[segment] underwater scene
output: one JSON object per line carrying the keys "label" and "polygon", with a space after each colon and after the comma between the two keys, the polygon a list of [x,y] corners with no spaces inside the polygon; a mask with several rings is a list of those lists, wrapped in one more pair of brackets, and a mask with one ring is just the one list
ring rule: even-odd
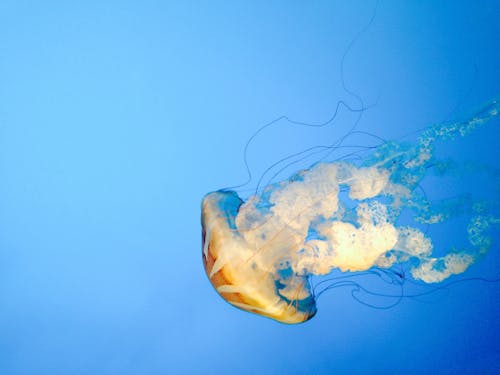
{"label": "underwater scene", "polygon": [[0,332],[0,374],[461,374],[500,374],[500,44],[500,2],[494,1],[242,1],[6,1],[0,3]]}

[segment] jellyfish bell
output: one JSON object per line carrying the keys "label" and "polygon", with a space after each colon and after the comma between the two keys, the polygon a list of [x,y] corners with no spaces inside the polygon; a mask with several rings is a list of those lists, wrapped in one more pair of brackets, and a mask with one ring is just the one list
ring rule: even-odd
{"label": "jellyfish bell", "polygon": [[260,235],[260,241],[252,237],[255,232],[250,229],[237,228],[237,215],[243,202],[234,191],[217,191],[207,194],[204,198],[202,204],[203,262],[208,278],[221,297],[234,306],[247,311],[274,319],[280,322],[292,324],[307,321],[316,314],[316,306],[307,275],[300,275],[292,271],[289,264],[289,253],[292,245],[286,231],[280,230],[271,241]]}

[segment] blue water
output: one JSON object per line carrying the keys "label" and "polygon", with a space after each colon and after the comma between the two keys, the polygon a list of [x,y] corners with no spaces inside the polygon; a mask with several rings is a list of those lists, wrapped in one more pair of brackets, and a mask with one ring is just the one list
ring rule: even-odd
{"label": "blue water", "polygon": [[[205,193],[245,182],[247,174],[243,159],[244,145],[259,127],[281,116],[308,123],[322,123],[331,117],[339,100],[359,108],[359,98],[367,107],[356,128],[386,139],[398,139],[431,124],[464,118],[500,93],[499,1],[382,1],[287,2],[235,3],[231,2],[23,1],[3,0],[0,4],[0,374],[500,374],[500,283],[464,282],[423,300],[406,299],[390,310],[377,310],[355,302],[348,289],[336,289],[321,295],[316,316],[304,325],[289,326],[235,309],[218,297],[205,276],[201,260],[200,201]],[[266,167],[285,155],[347,134],[359,115],[343,110],[331,125],[318,129],[299,127],[283,121],[261,133],[248,148],[248,161],[254,177],[247,190],[253,190]],[[487,162],[498,169],[499,119],[495,120],[473,135],[445,146],[442,152],[458,161]],[[500,277],[500,235],[495,233],[496,242],[488,254],[465,274],[469,277]],[[438,199],[457,188],[453,179],[442,184],[430,179],[424,188]],[[470,192],[494,194],[498,189],[479,178],[466,181]],[[460,226],[452,223],[439,244],[461,235]],[[370,147],[374,137],[360,135],[352,141]]]}

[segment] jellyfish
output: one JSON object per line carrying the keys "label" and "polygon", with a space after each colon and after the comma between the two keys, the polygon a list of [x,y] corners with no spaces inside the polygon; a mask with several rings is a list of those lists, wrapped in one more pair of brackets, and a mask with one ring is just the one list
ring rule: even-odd
{"label": "jellyfish", "polygon": [[[272,183],[244,200],[235,191],[224,189],[207,194],[202,200],[202,254],[205,271],[212,285],[220,296],[235,307],[285,323],[292,324],[304,322],[312,318],[317,312],[316,297],[311,285],[311,276],[329,275],[334,270],[349,274],[373,269],[389,269],[396,264],[407,264],[413,279],[426,284],[439,284],[451,276],[461,274],[492,247],[491,228],[500,223],[500,219],[495,214],[496,201],[474,201],[468,195],[430,202],[419,187],[423,178],[428,174],[442,175],[458,168],[446,160],[439,160],[435,154],[437,144],[466,136],[484,125],[497,114],[500,106],[497,101],[492,101],[474,116],[465,121],[431,126],[422,131],[415,143],[384,142],[362,161],[357,163],[346,161],[318,162],[284,180]],[[436,251],[432,238],[418,225],[408,225],[400,220],[403,213],[410,211],[415,224],[437,226],[458,215],[464,216],[468,222],[466,230],[468,242],[466,247]],[[493,178],[498,178],[498,171],[489,171]]]}

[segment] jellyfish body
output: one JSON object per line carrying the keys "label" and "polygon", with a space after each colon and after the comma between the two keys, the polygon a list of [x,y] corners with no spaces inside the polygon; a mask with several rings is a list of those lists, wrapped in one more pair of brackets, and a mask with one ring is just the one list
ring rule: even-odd
{"label": "jellyfish body", "polygon": [[[359,165],[343,161],[316,164],[283,181],[266,186],[263,190],[244,201],[233,191],[216,191],[205,196],[202,203],[203,257],[206,273],[218,293],[228,302],[241,309],[290,324],[304,322],[316,314],[316,302],[309,281],[312,275],[326,275],[335,269],[344,272],[365,271],[375,267],[390,268],[395,264],[408,263],[413,278],[428,283],[438,283],[453,275],[462,273],[491,247],[491,238],[487,235],[490,227],[500,222],[493,212],[493,205],[487,202],[472,201],[466,197],[430,202],[417,188],[424,176],[437,170],[442,174],[448,166],[434,157],[435,143],[467,135],[498,114],[498,102],[494,101],[466,122],[433,126],[424,131],[416,144],[384,143]],[[465,215],[469,223],[467,229],[469,247],[451,250],[440,256],[433,255],[433,241],[418,226],[400,225],[399,219],[403,211],[411,211],[416,224],[437,225],[456,215]]]}

